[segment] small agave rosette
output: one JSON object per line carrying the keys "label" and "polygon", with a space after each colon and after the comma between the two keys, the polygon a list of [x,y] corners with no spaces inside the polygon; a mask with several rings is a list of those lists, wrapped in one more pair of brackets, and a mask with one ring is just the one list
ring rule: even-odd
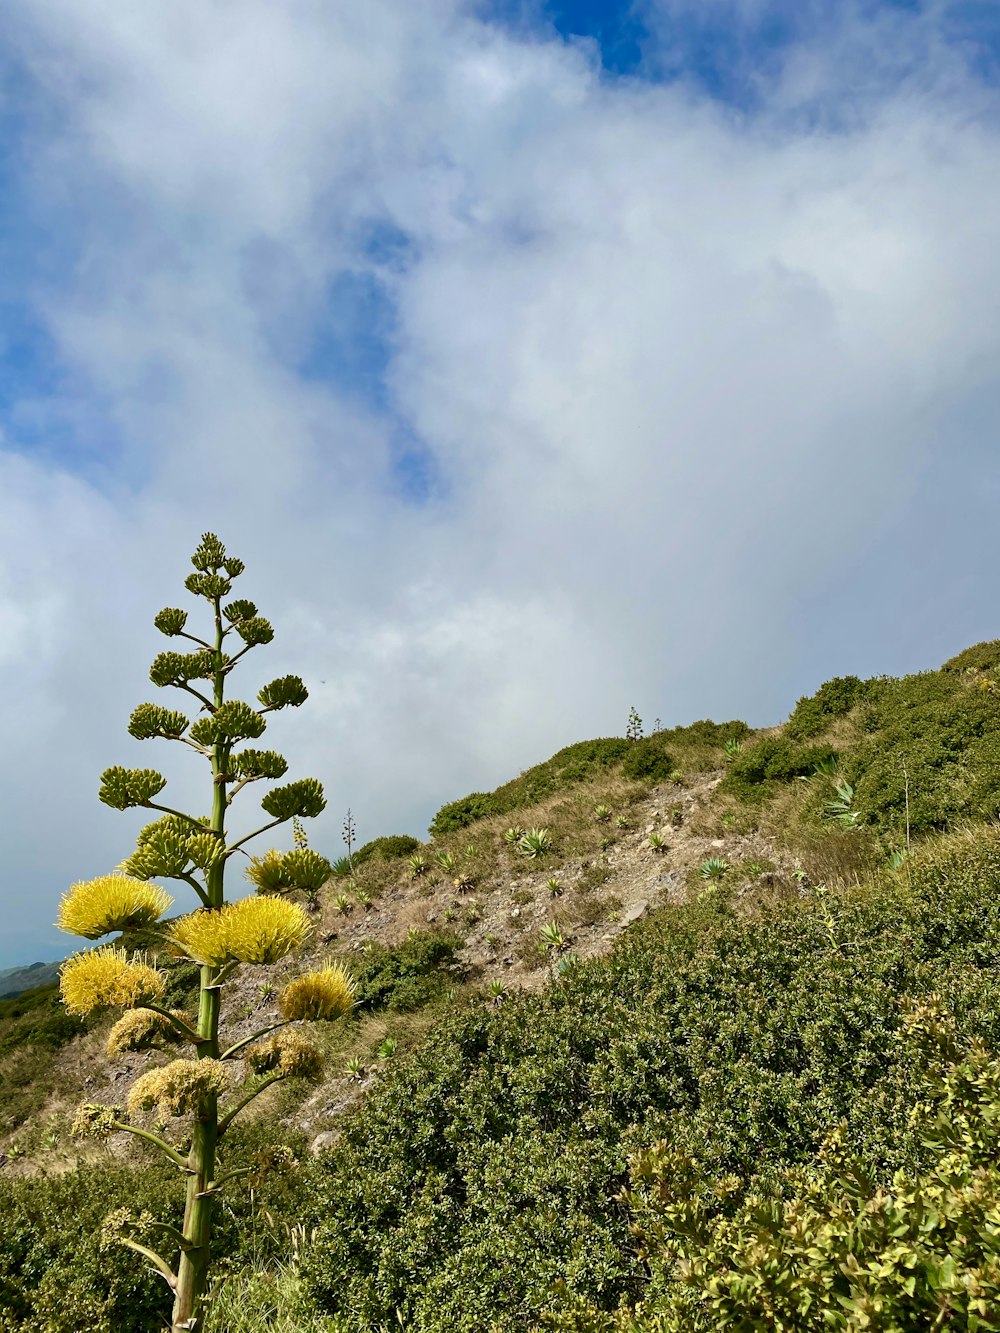
{"label": "small agave rosette", "polygon": [[134,927],[151,925],[158,921],[172,904],[173,899],[162,887],[118,873],[113,873],[73,885],[63,897],[60,904],[57,924],[61,930],[89,939],[97,939],[104,935]]}
{"label": "small agave rosette", "polygon": [[332,964],[319,970],[305,974],[291,981],[280,994],[278,1005],[283,1018],[290,1022],[303,1020],[334,1021],[351,1013],[355,1000],[355,984],[345,968],[338,964]]}
{"label": "small agave rosette", "polygon": [[130,959],[125,950],[108,945],[94,950],[74,955],[62,967],[60,973],[60,992],[67,1011],[72,1014],[84,1016],[101,1007],[115,1007],[134,1008],[145,1003],[155,1003],[163,998],[167,980],[157,969],[138,959]]}
{"label": "small agave rosette", "polygon": [[270,964],[301,948],[311,932],[311,923],[304,909],[296,904],[268,896],[241,899],[218,909],[202,909],[178,920],[170,930],[169,940],[176,951],[198,963],[218,967],[230,962]]}

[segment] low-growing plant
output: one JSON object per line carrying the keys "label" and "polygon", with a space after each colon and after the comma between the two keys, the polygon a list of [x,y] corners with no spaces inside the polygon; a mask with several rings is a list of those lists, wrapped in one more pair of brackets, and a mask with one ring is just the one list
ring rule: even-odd
{"label": "low-growing plant", "polygon": [[379,1060],[390,1060],[396,1053],[399,1045],[398,1040],[390,1036],[386,1036],[376,1049],[376,1055]]}
{"label": "low-growing plant", "polygon": [[456,956],[462,940],[452,932],[414,930],[400,943],[391,947],[376,941],[369,941],[362,957],[350,960],[357,992],[358,1009],[412,1011],[440,997],[453,976],[465,974]]}
{"label": "low-growing plant", "polygon": [[632,826],[627,816],[620,815],[616,817],[615,822],[616,827],[620,830],[629,830]]}
{"label": "low-growing plant", "polygon": [[553,921],[547,923],[540,928],[539,933],[543,950],[560,949],[565,946],[565,939],[559,924]]}
{"label": "low-growing plant", "polygon": [[711,857],[704,860],[698,867],[698,874],[700,878],[706,881],[718,882],[727,874],[731,867],[729,862],[723,858]]}
{"label": "low-growing plant", "polygon": [[520,825],[513,825],[504,830],[503,837],[508,846],[515,849],[524,835],[525,831]]}
{"label": "low-growing plant", "polygon": [[612,810],[605,804],[599,804],[594,807],[593,815],[595,820],[600,823],[605,823],[609,822],[612,816]]}
{"label": "low-growing plant", "polygon": [[554,844],[551,832],[548,828],[533,827],[525,831],[517,843],[517,852],[528,859],[538,859],[554,851]]}
{"label": "low-growing plant", "polygon": [[353,909],[354,904],[349,896],[345,893],[341,893],[334,898],[333,905],[336,911],[343,915],[349,914]]}
{"label": "low-growing plant", "polygon": [[664,853],[669,850],[669,846],[665,838],[659,833],[654,831],[648,836],[647,843],[648,848],[655,853]]}
{"label": "low-growing plant", "polygon": [[441,850],[436,853],[434,859],[438,867],[446,873],[452,874],[457,870],[458,862],[454,854],[446,850]]}
{"label": "low-growing plant", "polygon": [[545,886],[551,896],[556,897],[561,896],[565,889],[557,877],[550,877],[546,882]]}
{"label": "low-growing plant", "polygon": [[417,878],[428,873],[430,867],[424,854],[417,853],[410,856],[407,861],[411,878]]}

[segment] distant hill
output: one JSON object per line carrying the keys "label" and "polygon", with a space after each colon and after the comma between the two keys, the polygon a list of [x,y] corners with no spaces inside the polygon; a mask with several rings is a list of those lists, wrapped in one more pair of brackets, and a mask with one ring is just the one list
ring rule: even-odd
{"label": "distant hill", "polygon": [[14,997],[28,990],[52,984],[57,980],[60,962],[45,963],[38,962],[31,965],[0,970],[0,999]]}

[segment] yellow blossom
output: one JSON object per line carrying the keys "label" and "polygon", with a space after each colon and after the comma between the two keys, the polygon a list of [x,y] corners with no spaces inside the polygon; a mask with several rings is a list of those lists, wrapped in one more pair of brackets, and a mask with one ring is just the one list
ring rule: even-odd
{"label": "yellow blossom", "polygon": [[254,1072],[259,1074],[278,1073],[284,1077],[316,1079],[322,1071],[323,1061],[321,1053],[314,1045],[296,1033],[284,1032],[250,1048],[246,1054],[247,1063]]}
{"label": "yellow blossom", "polygon": [[270,964],[301,947],[312,929],[309,919],[302,906],[269,896],[248,898],[229,904],[218,910],[202,909],[178,920],[170,931],[170,941],[177,951],[199,963],[220,966],[230,961],[260,964]]}
{"label": "yellow blossom", "polygon": [[182,1116],[198,1110],[206,1098],[224,1093],[228,1079],[228,1070],[221,1061],[207,1059],[199,1060],[177,1059],[164,1066],[151,1070],[139,1078],[129,1092],[127,1102],[129,1113],[134,1114],[144,1110],[155,1110],[161,1119]]}
{"label": "yellow blossom", "polygon": [[[114,1025],[109,1035],[106,1049],[109,1057],[129,1051],[140,1051],[148,1049],[157,1042],[176,1044],[183,1040],[183,1035],[164,1015],[145,1009],[137,1009],[126,1012]],[[191,1026],[191,1016],[182,1010],[171,1010],[172,1016]]]}
{"label": "yellow blossom", "polygon": [[279,1008],[282,1015],[287,1021],[304,1020],[321,1020],[332,1021],[350,1013],[353,1007],[355,987],[352,979],[341,965],[335,964],[296,978],[285,987],[279,998]]}
{"label": "yellow blossom", "polygon": [[63,931],[92,939],[131,927],[148,925],[157,921],[172,904],[173,898],[161,887],[114,872],[89,881],[75,883],[63,897],[59,907],[58,925]]}
{"label": "yellow blossom", "polygon": [[130,960],[125,950],[109,945],[94,950],[74,955],[62,967],[60,973],[60,990],[65,1007],[71,1014],[85,1015],[102,1006],[118,1006],[133,1008],[145,1002],[155,1002],[162,998],[166,986],[165,976],[144,962]]}

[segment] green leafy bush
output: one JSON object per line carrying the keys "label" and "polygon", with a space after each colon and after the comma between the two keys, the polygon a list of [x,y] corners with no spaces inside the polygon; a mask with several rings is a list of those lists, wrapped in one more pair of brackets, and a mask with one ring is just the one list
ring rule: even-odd
{"label": "green leafy bush", "polygon": [[675,764],[662,738],[666,734],[661,732],[637,740],[632,743],[622,762],[622,771],[625,776],[638,781],[657,783],[669,780],[674,774]]}
{"label": "green leafy bush", "polygon": [[867,683],[854,676],[836,677],[823,684],[813,696],[804,697],[799,700],[784,728],[784,735],[793,740],[808,740],[823,731],[833,718],[846,714],[865,697],[868,689]]}
{"label": "green leafy bush", "polygon": [[399,945],[389,946],[373,941],[369,943],[360,959],[352,959],[351,964],[357,985],[356,1008],[411,1011],[443,995],[462,970],[455,956],[462,940],[454,934],[434,931],[413,932]]}
{"label": "green leafy bush", "polygon": [[943,829],[962,818],[995,818],[1000,810],[1000,709],[995,698],[955,675],[942,671],[883,681],[859,713],[865,734],[842,756],[842,774],[854,788],[854,799],[862,821],[879,830],[901,832],[906,818],[906,792],[908,779],[910,828],[915,832]]}
{"label": "green leafy bush", "polygon": [[980,1042],[958,1043],[950,1016],[932,1001],[909,1012],[899,1035],[912,1057],[914,1092],[922,1097],[915,1110],[925,1160],[919,1171],[899,1170],[889,1182],[878,1182],[849,1149],[843,1126],[830,1131],[813,1163],[787,1171],[776,1189],[747,1195],[740,1179],[714,1180],[699,1163],[664,1140],[632,1159],[632,1189],[622,1196],[634,1215],[639,1242],[650,1255],[654,1281],[639,1311],[622,1310],[616,1319],[574,1300],[549,1325],[582,1333],[707,1333],[720,1327],[748,1332],[818,1330],[1000,1329],[1000,1167],[1000,1061]]}
{"label": "green leafy bush", "polygon": [[387,860],[405,857],[417,851],[420,845],[417,839],[408,835],[386,835],[375,839],[363,845],[353,855],[354,865],[360,865],[373,857]]}
{"label": "green leafy bush", "polygon": [[[0,1328],[5,1333],[77,1333],[81,1328],[96,1333],[145,1333],[169,1324],[170,1295],[162,1278],[119,1245],[109,1242],[104,1219],[119,1210],[158,1215],[175,1207],[181,1195],[176,1177],[160,1166],[147,1164],[140,1168],[107,1166],[97,1178],[85,1168],[54,1176],[9,1178],[0,1174],[0,1214],[3,1218],[3,1244],[0,1248]],[[295,1171],[288,1175],[272,1175],[259,1182],[255,1197],[234,1194],[216,1213],[216,1230],[233,1269],[278,1256],[284,1239],[251,1222],[255,1208],[294,1216],[307,1177]],[[228,1147],[238,1160],[251,1160],[270,1146],[271,1126],[249,1124],[234,1131]],[[305,1144],[299,1135],[290,1145],[298,1158],[305,1156]]]}
{"label": "green leafy bush", "polygon": [[799,745],[784,735],[763,736],[733,757],[726,776],[721,783],[721,789],[743,799],[756,800],[764,799],[773,789],[773,784],[812,774],[818,765],[836,759],[836,752],[828,745]]}
{"label": "green leafy bush", "polygon": [[1000,667],[1000,640],[980,642],[964,650],[944,663],[942,670],[951,673],[989,671]]}
{"label": "green leafy bush", "polygon": [[446,1019],[422,1049],[387,1072],[315,1170],[315,1219],[320,1231],[303,1273],[321,1307],[360,1331],[401,1319],[429,1333],[461,1327],[521,1331],[559,1307],[553,1283],[561,1277],[570,1296],[606,1313],[643,1295],[647,1278],[629,1232],[629,1218],[611,1203],[626,1182],[629,1153],[668,1133],[674,1149],[700,1164],[706,1190],[733,1174],[755,1192],[774,1190],[789,1170],[808,1168],[831,1126],[843,1123],[846,1148],[877,1181],[922,1169],[925,1150],[912,1114],[923,1093],[914,1083],[912,1052],[896,1036],[904,1019],[899,999],[939,991],[956,1015],[957,1032],[1000,1045],[1000,991],[993,961],[1000,942],[1000,830],[943,838],[873,885],[840,894],[770,902],[751,918],[721,890],[700,904],[670,908],[627,935],[610,958],[578,964],[542,995],[510,994],[502,1006],[461,1011]]}
{"label": "green leafy bush", "polygon": [[599,774],[621,762],[630,748],[630,743],[622,738],[607,738],[576,743],[559,751],[550,759],[529,769],[518,777],[489,793],[477,792],[442,807],[430,823],[431,836],[440,836],[464,827],[483,817],[507,813],[536,803],[554,792]]}

